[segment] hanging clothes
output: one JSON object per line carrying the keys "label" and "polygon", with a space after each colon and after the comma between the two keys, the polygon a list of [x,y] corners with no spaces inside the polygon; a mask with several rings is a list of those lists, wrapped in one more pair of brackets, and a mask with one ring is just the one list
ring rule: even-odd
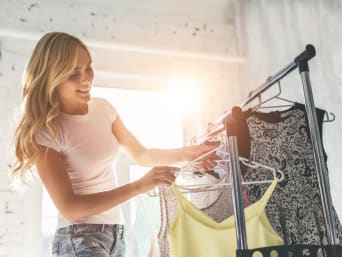
{"label": "hanging clothes", "polygon": [[[171,248],[171,257],[186,257],[190,256],[203,257],[236,257],[236,237],[234,215],[220,222],[216,222],[186,199],[174,184],[172,188],[176,196],[178,205],[177,212],[175,219],[169,230],[169,240]],[[245,216],[248,247],[253,248],[280,245],[282,245],[282,240],[274,230],[268,221],[264,209],[273,191],[277,184],[277,179],[275,179],[261,199],[255,203],[245,208]]]}
{"label": "hanging clothes", "polygon": [[[314,158],[307,117],[304,105],[297,103],[291,108],[284,111],[278,111],[267,113],[257,112],[250,110],[244,112],[244,118],[249,130],[250,146],[250,159],[263,164],[283,171],[285,178],[279,183],[266,207],[266,212],[271,224],[287,245],[296,244],[302,244],[327,245],[327,239],[324,216],[322,207]],[[260,168],[257,170],[247,167],[245,174],[245,180],[260,180],[269,179],[269,172]],[[266,189],[265,185],[250,185],[248,188],[248,196],[252,202],[256,201],[263,193]],[[334,209],[333,209],[337,228],[337,234],[340,244],[342,243],[342,228]],[[322,133],[322,126],[324,114],[324,110],[316,109],[320,132]]]}
{"label": "hanging clothes", "polygon": [[[226,188],[213,191],[203,192],[199,192],[191,193],[188,196],[192,203],[204,213],[217,222],[221,222],[230,216],[234,213],[232,202],[231,187],[227,186]],[[171,187],[162,186],[159,187],[160,199],[160,206],[161,220],[160,227],[158,235],[158,241],[160,253],[160,257],[170,257],[170,248],[167,236],[169,232],[170,227],[174,220],[176,215],[177,205],[177,200],[173,191]],[[199,183],[198,178],[194,178],[193,183]],[[209,182],[207,178],[203,183],[212,183],[215,181],[210,181]],[[211,180],[217,180],[214,176]],[[227,180],[222,180],[223,184]]]}

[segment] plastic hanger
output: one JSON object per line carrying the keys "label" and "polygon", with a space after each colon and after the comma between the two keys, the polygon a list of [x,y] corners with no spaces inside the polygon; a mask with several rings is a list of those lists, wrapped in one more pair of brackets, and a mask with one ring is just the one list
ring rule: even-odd
{"label": "plastic hanger", "polygon": [[[224,145],[222,142],[219,146],[188,163],[182,166],[179,172],[177,172],[176,177],[181,176],[185,179],[188,175],[193,178],[199,177],[203,178],[204,177],[208,178],[208,180],[213,180],[213,175],[205,171],[202,171],[193,166],[201,159],[215,152],[219,153],[224,155],[226,157],[221,160],[216,161],[217,165],[216,170],[222,169],[224,175],[218,179],[214,179],[214,183],[190,184],[176,184],[182,193],[190,193],[211,191],[215,190],[224,189],[228,189],[227,186],[231,186],[231,176],[227,177],[230,172],[227,172],[227,163],[229,163],[229,155],[226,151],[220,150]],[[241,185],[257,184],[272,183],[274,179],[278,179],[278,181],[282,181],[284,179],[284,175],[282,171],[262,164],[257,162],[252,161],[242,157],[239,157],[239,160],[245,165],[254,169],[259,168],[263,168],[272,172],[273,179],[269,180],[251,181],[243,181]],[[159,192],[156,188],[147,194],[152,197],[159,196]]]}
{"label": "plastic hanger", "polygon": [[[251,108],[255,111],[259,109],[276,108],[288,108],[293,106],[296,102],[293,101],[285,98],[280,97],[281,93],[282,93],[280,81],[277,82],[278,88],[278,92],[274,95],[263,101],[261,101],[261,95],[258,96],[259,103],[253,107]],[[280,105],[276,105],[264,106],[264,104],[269,102],[273,100],[279,100],[288,104]]]}
{"label": "plastic hanger", "polygon": [[[261,109],[265,109],[284,108],[288,108],[293,107],[296,103],[297,102],[281,97],[280,98],[281,92],[282,93],[280,81],[277,82],[278,88],[278,92],[274,95],[267,99],[263,101],[261,101],[261,95],[260,95],[257,97],[259,102],[258,104],[251,108],[255,111]],[[325,112],[323,122],[334,122],[336,117],[334,113],[330,112]],[[265,106],[263,105],[275,99],[275,100],[279,100],[287,103],[289,104],[279,105],[273,105]]]}

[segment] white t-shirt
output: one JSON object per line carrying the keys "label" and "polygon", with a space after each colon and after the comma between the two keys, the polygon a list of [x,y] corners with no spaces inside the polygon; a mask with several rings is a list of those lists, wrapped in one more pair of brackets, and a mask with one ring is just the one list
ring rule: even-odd
{"label": "white t-shirt", "polygon": [[[44,129],[38,134],[37,139],[38,144],[50,147],[63,155],[65,166],[71,182],[74,193],[81,195],[110,190],[117,187],[117,179],[114,170],[113,163],[119,152],[119,143],[112,133],[112,124],[115,120],[117,116],[115,108],[103,98],[92,98],[88,103],[88,113],[85,115],[71,115],[62,113],[58,119],[60,125],[58,129],[58,135],[56,141],[51,143],[51,136],[48,129]],[[100,224],[124,224],[124,220],[119,206],[113,208],[98,214],[89,216],[73,222],[67,221],[59,212],[58,219],[58,227],[62,227],[77,223]]]}

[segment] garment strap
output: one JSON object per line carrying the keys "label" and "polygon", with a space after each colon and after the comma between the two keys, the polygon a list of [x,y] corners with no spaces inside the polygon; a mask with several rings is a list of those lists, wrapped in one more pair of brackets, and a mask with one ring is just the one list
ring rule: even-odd
{"label": "garment strap", "polygon": [[[259,201],[262,207],[264,208],[267,204],[274,190],[278,183],[279,179],[277,178],[275,178],[262,197]],[[178,203],[181,205],[182,209],[184,209],[185,208],[184,203],[185,200],[183,195],[177,187],[176,183],[174,182],[171,186],[176,198]]]}
{"label": "garment strap", "polygon": [[267,204],[270,198],[271,197],[274,190],[278,183],[279,179],[277,178],[275,178],[264,194],[260,200],[261,204],[263,207],[264,208]]}
{"label": "garment strap", "polygon": [[177,187],[176,183],[174,182],[171,186],[177,200],[178,204],[180,204],[180,205],[184,211],[185,206],[184,205],[184,197],[180,191]]}

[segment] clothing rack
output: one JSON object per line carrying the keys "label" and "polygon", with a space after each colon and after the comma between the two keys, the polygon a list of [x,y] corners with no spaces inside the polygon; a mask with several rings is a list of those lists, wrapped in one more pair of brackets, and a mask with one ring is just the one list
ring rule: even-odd
{"label": "clothing rack", "polygon": [[[289,64],[275,74],[268,77],[264,83],[254,90],[250,92],[248,97],[243,103],[238,106],[244,107],[257,98],[264,92],[275,84],[294,70],[299,66],[299,62],[303,63],[302,62],[306,60],[306,66],[308,60],[315,56],[315,48],[311,45],[307,45],[305,50],[294,59],[294,61]],[[214,121],[210,123],[210,127],[208,129],[207,133],[200,136],[195,139],[198,144],[206,140],[206,138],[217,133],[221,132],[225,130],[225,120],[232,112],[228,111]],[[308,72],[308,65],[307,70]]]}
{"label": "clothing rack", "polygon": [[[322,145],[312,91],[309,74],[309,68],[308,61],[315,56],[316,52],[314,46],[308,44],[304,51],[294,58],[294,61],[289,64],[274,75],[269,77],[261,86],[251,92],[249,97],[243,103],[240,107],[244,107],[280,80],[298,67],[302,82],[305,100],[305,105],[312,144],[313,148],[315,164],[324,216],[327,234],[328,246],[337,246],[336,224],[333,217],[332,206],[332,199],[330,193],[330,187],[327,169],[325,165]],[[252,254],[251,250],[248,250],[242,196],[240,178],[240,170],[237,145],[237,136],[233,134],[229,134],[226,124],[226,118],[231,114],[228,112],[212,123],[206,136],[212,135],[221,131],[226,130],[227,136],[227,144],[229,149],[231,161],[231,169],[233,177],[233,202],[234,206],[237,244],[237,252],[238,256],[253,256],[248,254]],[[329,247],[328,256],[336,256],[336,249],[341,250],[341,247],[331,250]],[[318,246],[323,249],[325,246]],[[288,255],[277,255],[280,256],[290,256]],[[297,246],[300,247],[309,247],[307,246]],[[309,255],[313,257],[318,255]],[[284,252],[283,246],[281,250]]]}

